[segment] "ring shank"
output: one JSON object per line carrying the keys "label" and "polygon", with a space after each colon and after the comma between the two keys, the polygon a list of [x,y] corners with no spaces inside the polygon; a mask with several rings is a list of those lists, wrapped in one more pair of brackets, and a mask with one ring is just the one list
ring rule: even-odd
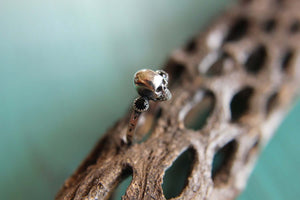
{"label": "ring shank", "polygon": [[142,113],[135,110],[133,110],[131,114],[129,123],[126,136],[126,143],[128,144],[132,144],[135,131],[137,123],[138,123],[138,120],[141,114]]}

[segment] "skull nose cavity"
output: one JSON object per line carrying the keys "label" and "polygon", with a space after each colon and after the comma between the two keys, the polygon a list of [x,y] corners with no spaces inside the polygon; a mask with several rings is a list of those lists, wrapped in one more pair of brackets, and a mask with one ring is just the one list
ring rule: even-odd
{"label": "skull nose cavity", "polygon": [[158,92],[161,92],[163,89],[162,85],[161,87],[160,85],[157,89]]}

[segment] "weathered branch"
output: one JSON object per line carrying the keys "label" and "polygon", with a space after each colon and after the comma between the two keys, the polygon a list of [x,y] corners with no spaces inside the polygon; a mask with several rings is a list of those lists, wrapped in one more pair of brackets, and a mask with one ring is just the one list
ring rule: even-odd
{"label": "weathered branch", "polygon": [[[189,149],[194,154],[192,168],[185,187],[179,196],[173,199],[234,199],[244,188],[260,149],[267,143],[287,111],[299,87],[300,71],[299,61],[300,35],[300,2],[296,0],[247,0],[232,8],[209,27],[206,32],[196,37],[185,47],[174,52],[164,68],[170,75],[173,97],[171,101],[150,105],[150,111],[142,114],[137,132],[137,136],[140,142],[129,146],[120,142],[126,133],[129,114],[118,122],[114,127],[109,130],[75,173],[67,180],[57,195],[56,199],[109,199],[118,183],[127,175],[132,175],[133,179],[122,199],[165,199],[162,188],[162,184],[165,171],[183,152]],[[214,155],[222,153],[224,158],[219,166],[213,166]],[[200,115],[206,119],[202,122],[195,120]],[[150,131],[149,136],[145,134]]]}

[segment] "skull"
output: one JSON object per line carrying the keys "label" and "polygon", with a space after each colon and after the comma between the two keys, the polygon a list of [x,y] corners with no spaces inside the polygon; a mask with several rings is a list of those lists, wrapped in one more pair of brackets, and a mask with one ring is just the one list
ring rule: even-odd
{"label": "skull", "polygon": [[168,83],[168,75],[165,71],[161,70],[153,71],[148,69],[144,69],[135,73],[134,77],[134,81],[135,87],[138,93],[143,97],[145,97],[151,100],[158,101],[165,101],[171,99],[172,96],[168,88],[167,89]]}

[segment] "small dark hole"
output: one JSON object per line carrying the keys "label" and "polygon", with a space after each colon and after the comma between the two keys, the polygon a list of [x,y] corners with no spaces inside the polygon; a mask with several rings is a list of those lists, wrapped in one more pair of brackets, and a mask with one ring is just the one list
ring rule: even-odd
{"label": "small dark hole", "polygon": [[284,55],[282,59],[282,62],[281,67],[283,71],[288,71],[289,67],[290,69],[291,62],[293,58],[294,55],[293,50],[291,50],[291,49],[287,51]]}
{"label": "small dark hole", "polygon": [[253,88],[247,87],[236,93],[232,99],[230,104],[231,112],[231,121],[234,122],[238,121],[240,118],[248,112],[249,108],[250,99],[254,92]]}
{"label": "small dark hole", "polygon": [[223,74],[223,71],[224,63],[228,58],[229,60],[229,55],[227,53],[224,52],[220,55],[219,59],[216,60],[207,71],[206,74],[208,76],[219,76]]}
{"label": "small dark hole", "polygon": [[190,40],[189,40],[186,45],[184,49],[189,53],[192,53],[196,51],[197,49],[197,43],[195,38],[194,38]]}
{"label": "small dark hole", "polygon": [[162,113],[162,109],[160,108],[156,110],[155,114],[155,118],[158,119],[161,117]]}
{"label": "small dark hole", "polygon": [[267,116],[271,113],[276,106],[278,102],[278,92],[274,92],[268,99],[267,101],[266,108],[266,112]]}
{"label": "small dark hole", "polygon": [[158,92],[162,91],[162,86],[159,86],[157,89],[157,91],[160,91]]}
{"label": "small dark hole", "polygon": [[195,157],[196,153],[194,149],[190,148],[184,152],[174,161],[172,165],[165,173],[162,186],[164,195],[166,199],[174,198],[180,195],[187,183],[188,177],[190,176],[194,162]]}
{"label": "small dark hole", "polygon": [[169,85],[171,85],[179,80],[180,80],[181,77],[185,71],[185,67],[184,64],[177,62],[173,60],[169,60],[166,65],[166,71],[169,75]]}
{"label": "small dark hole", "polygon": [[228,181],[230,174],[230,172],[233,161],[237,148],[237,142],[234,140],[232,140],[232,141],[226,144],[225,146],[218,150],[214,156],[213,160],[212,169],[212,178],[214,182],[215,185],[217,185],[221,183],[225,183]]}
{"label": "small dark hole", "polygon": [[109,199],[110,200],[118,200],[122,199],[122,197],[125,193],[132,180],[132,173],[133,173],[131,168],[128,168],[123,171],[120,178],[121,180],[117,187],[116,187],[114,191]]}
{"label": "small dark hole", "polygon": [[247,32],[249,27],[249,22],[246,18],[242,17],[242,18],[237,19],[235,23],[233,25],[229,31],[228,35],[226,36],[224,41],[226,42],[230,42],[239,40],[246,35]]}
{"label": "small dark hole", "polygon": [[215,104],[215,98],[212,92],[207,91],[203,93],[203,96],[199,95],[199,98],[189,111],[185,114],[184,123],[186,128],[196,130],[201,130],[205,125],[209,117],[213,111]]}
{"label": "small dark hole", "polygon": [[296,20],[291,24],[290,28],[290,32],[294,34],[299,32],[300,30],[300,22],[297,20]]}
{"label": "small dark hole", "polygon": [[245,64],[245,67],[248,72],[253,74],[257,74],[263,67],[266,61],[267,55],[267,51],[265,47],[266,46],[261,45],[254,49],[254,50],[249,56]]}
{"label": "small dark hole", "polygon": [[263,25],[263,29],[266,33],[270,33],[274,31],[276,27],[276,20],[274,19],[268,19]]}

